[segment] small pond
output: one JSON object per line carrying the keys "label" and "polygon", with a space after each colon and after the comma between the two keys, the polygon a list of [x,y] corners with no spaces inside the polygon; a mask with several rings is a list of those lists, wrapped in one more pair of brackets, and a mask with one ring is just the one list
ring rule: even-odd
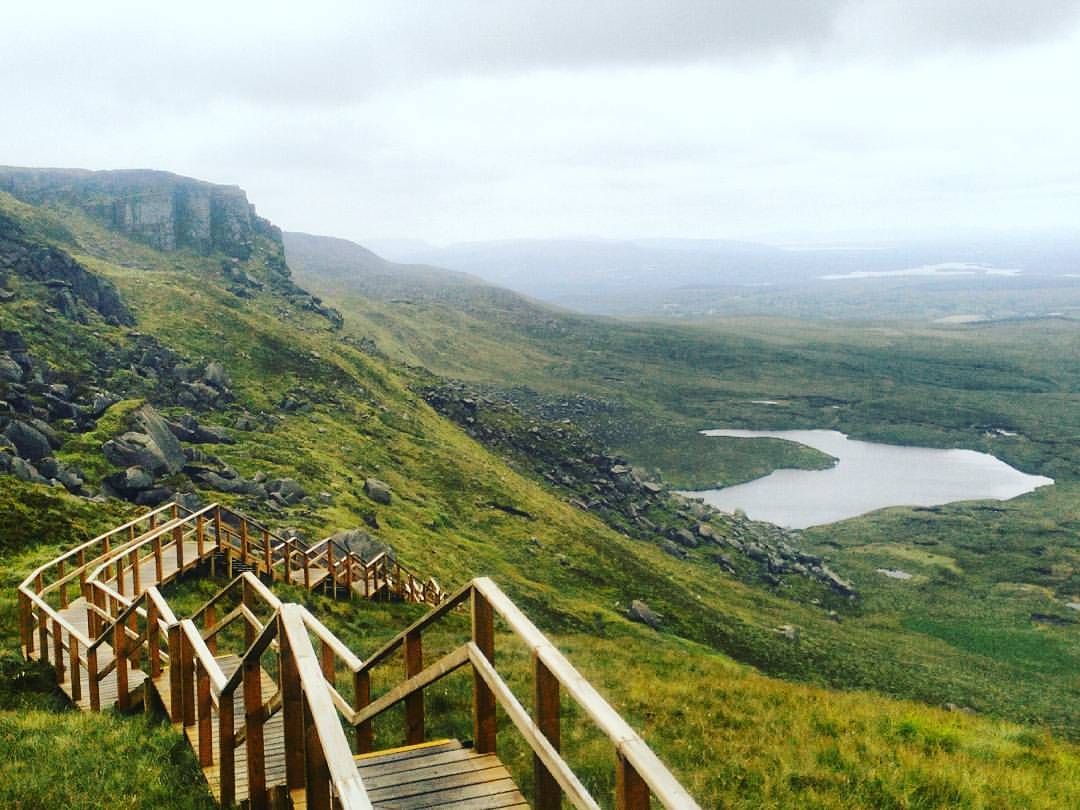
{"label": "small pond", "polygon": [[851,439],[838,431],[824,430],[754,431],[748,430],[705,430],[704,435],[740,438],[778,438],[813,447],[837,459],[833,468],[822,470],[781,469],[759,479],[731,487],[685,493],[701,498],[722,511],[741,509],[751,518],[791,528],[802,528],[830,523],[890,506],[934,506],[958,501],[992,499],[1007,500],[1053,483],[1053,479],[1021,472],[989,454],[969,450],[904,447]]}

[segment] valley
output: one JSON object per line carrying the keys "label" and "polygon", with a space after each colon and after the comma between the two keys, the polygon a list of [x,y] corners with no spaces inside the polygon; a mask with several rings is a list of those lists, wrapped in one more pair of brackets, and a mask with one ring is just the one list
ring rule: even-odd
{"label": "valley", "polygon": [[[833,322],[744,317],[677,323],[591,317],[564,311],[437,267],[395,265],[348,243],[295,239],[236,203],[236,193],[171,175],[35,177],[0,172],[4,426],[0,562],[4,686],[0,696],[0,801],[32,796],[40,804],[92,806],[106,785],[99,762],[75,762],[69,785],[52,784],[22,764],[60,735],[97,734],[108,761],[163,775],[174,806],[209,807],[188,754],[141,718],[110,717],[93,729],[63,709],[39,670],[18,657],[13,587],[36,564],[160,500],[218,501],[310,538],[355,529],[451,588],[481,574],[495,578],[641,732],[703,806],[987,806],[998,798],[1033,807],[1069,806],[1078,797],[1078,614],[1067,605],[1080,596],[1080,369],[1080,333],[1069,320],[950,325],[913,321]],[[746,482],[782,467],[827,468],[827,454],[767,438],[744,442],[703,437],[697,431],[723,423],[734,427],[829,429],[887,443],[980,450],[1057,484],[1013,500],[887,510],[797,533],[673,497],[670,490]],[[302,596],[354,649],[371,651],[419,613],[410,605],[343,606],[315,594]],[[608,791],[610,766],[593,739],[572,741],[592,788]],[[139,230],[123,212],[131,195],[185,201]],[[214,216],[188,240],[163,238],[205,198]],[[176,604],[198,607],[209,584],[180,584]],[[514,770],[528,767],[527,751],[500,752]],[[646,624],[633,603],[644,603],[657,620]],[[181,764],[177,772],[161,764],[163,750]],[[887,578],[878,569],[906,571],[911,579]],[[461,699],[457,686],[432,700]]]}

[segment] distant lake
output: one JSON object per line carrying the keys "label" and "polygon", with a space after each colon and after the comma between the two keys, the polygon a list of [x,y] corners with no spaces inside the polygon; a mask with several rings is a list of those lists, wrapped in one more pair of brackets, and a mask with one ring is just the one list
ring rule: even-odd
{"label": "distant lake", "polygon": [[843,433],[827,430],[754,431],[746,430],[702,430],[708,436],[743,438],[778,438],[810,446],[838,459],[836,466],[825,470],[781,469],[753,481],[721,489],[695,491],[687,494],[702,498],[709,504],[728,513],[740,508],[751,518],[791,528],[802,528],[830,523],[891,506],[934,506],[958,501],[991,499],[1007,500],[1054,483],[1052,478],[1025,474],[989,454],[959,449],[947,450],[889,445],[850,439]]}

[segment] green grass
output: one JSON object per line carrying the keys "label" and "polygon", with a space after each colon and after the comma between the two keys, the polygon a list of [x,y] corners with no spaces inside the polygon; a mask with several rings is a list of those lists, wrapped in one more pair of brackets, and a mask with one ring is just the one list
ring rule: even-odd
{"label": "green grass", "polygon": [[[386,356],[362,351],[314,314],[296,310],[268,289],[242,301],[225,290],[216,258],[158,253],[102,230],[78,213],[34,211],[42,239],[62,226],[80,260],[114,281],[139,319],[138,327],[190,361],[220,359],[232,375],[237,402],[209,419],[226,423],[241,410],[274,412],[283,394],[297,394],[311,405],[213,450],[246,475],[297,476],[309,492],[331,495],[276,515],[232,495],[220,497],[279,526],[296,525],[314,536],[378,521],[378,533],[411,565],[452,587],[483,573],[493,577],[633,721],[707,806],[1068,806],[1077,802],[1076,724],[1080,703],[1075,677],[1076,627],[1032,626],[1033,605],[1078,594],[1077,563],[1080,409],[1076,407],[1080,339],[1071,326],[967,328],[831,326],[740,320],[689,328],[595,320],[515,306],[453,313],[447,306],[354,301],[344,337],[375,335]],[[806,542],[861,589],[856,604],[793,578],[773,590],[731,579],[701,554],[680,562],[560,501],[541,481],[506,464],[428,408],[412,390],[424,378],[407,364],[415,363],[556,401],[578,393],[607,405],[579,420],[613,447],[676,483],[736,481],[780,464],[821,463],[781,444],[721,442],[696,434],[704,427],[832,427],[883,440],[990,449],[1025,469],[1059,477],[1060,485],[1005,505],[961,505],[930,511],[894,510],[806,533]],[[4,478],[0,497],[0,623],[13,650],[15,582],[48,556],[121,521],[127,506],[90,503]],[[22,330],[33,351],[71,374],[90,375],[94,347],[130,345],[124,331],[39,317],[30,296],[0,310],[0,326]],[[304,596],[364,653],[414,615],[406,608],[332,605]],[[610,752],[587,735],[572,741],[591,786],[610,784]],[[96,477],[95,447],[132,403],[116,406],[93,434],[69,439],[67,451]],[[20,771],[15,786],[29,806],[68,803],[50,793],[47,775]],[[34,706],[29,719],[67,734],[75,720],[20,692],[7,705]],[[660,634],[629,624],[621,614],[631,599],[644,599],[665,618]],[[368,474],[389,482],[395,495],[389,507],[372,503],[361,490]],[[119,738],[117,748],[141,775],[163,749],[140,751]],[[896,583],[873,572],[882,565],[919,568],[918,583]],[[1031,635],[1052,640],[1055,654],[1033,661]],[[71,778],[100,802],[100,773]],[[432,693],[432,700],[452,702],[467,693],[467,682]],[[275,247],[261,242],[248,269],[256,275]],[[975,708],[982,716],[947,714],[931,707],[948,703]],[[1017,430],[1018,438],[989,439],[987,425]],[[801,628],[795,644],[773,631],[785,623]],[[9,760],[27,762],[13,731]],[[151,386],[131,384],[131,399],[153,395]],[[519,681],[528,664],[507,654]],[[524,750],[510,748],[506,756],[522,767]],[[530,518],[491,508],[509,503]],[[754,405],[753,399],[781,400],[781,407]],[[904,558],[879,550],[891,543]]]}

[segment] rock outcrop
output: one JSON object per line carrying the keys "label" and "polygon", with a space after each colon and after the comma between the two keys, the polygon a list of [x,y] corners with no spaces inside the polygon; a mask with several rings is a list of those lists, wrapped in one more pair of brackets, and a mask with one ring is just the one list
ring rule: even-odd
{"label": "rock outcrop", "polygon": [[74,204],[109,227],[163,251],[191,249],[204,254],[219,252],[245,260],[252,254],[257,232],[276,233],[280,242],[280,232],[266,221],[257,216],[244,191],[238,187],[217,185],[164,172],[141,170],[97,171],[0,167],[0,189],[32,204],[59,202]]}

